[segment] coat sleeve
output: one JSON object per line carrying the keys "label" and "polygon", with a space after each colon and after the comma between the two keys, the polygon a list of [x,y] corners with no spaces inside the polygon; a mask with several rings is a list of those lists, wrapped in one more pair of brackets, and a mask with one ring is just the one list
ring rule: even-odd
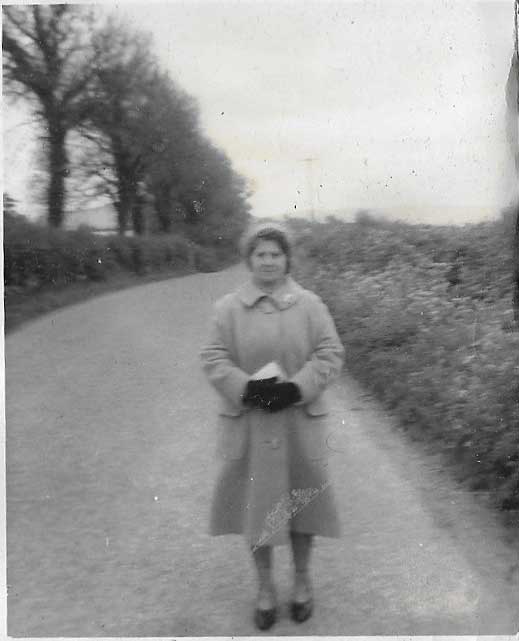
{"label": "coat sleeve", "polygon": [[233,362],[227,338],[231,333],[226,325],[221,302],[217,302],[211,323],[208,342],[200,351],[200,355],[202,362],[202,367],[210,382],[219,393],[234,405],[240,407],[245,387],[250,377]]}
{"label": "coat sleeve", "polygon": [[334,322],[327,308],[318,296],[313,296],[311,302],[310,320],[312,327],[312,331],[314,348],[310,358],[298,372],[289,379],[299,386],[302,396],[301,404],[308,404],[315,400],[324,390],[330,382],[340,374],[344,357],[344,349],[336,330]]}

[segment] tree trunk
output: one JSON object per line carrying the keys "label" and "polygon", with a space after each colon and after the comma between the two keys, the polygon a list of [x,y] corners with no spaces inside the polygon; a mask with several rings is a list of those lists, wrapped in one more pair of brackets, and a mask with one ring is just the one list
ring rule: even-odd
{"label": "tree trunk", "polygon": [[117,205],[118,227],[118,231],[120,235],[124,235],[128,229],[128,224],[131,219],[135,198],[135,191],[131,184],[128,184],[123,181],[119,181],[118,189],[119,195],[119,199]]}
{"label": "tree trunk", "polygon": [[47,195],[48,218],[48,222],[50,226],[57,228],[62,226],[64,219],[65,191],[65,181],[68,171],[68,160],[66,148],[66,140],[67,130],[60,125],[56,124],[50,124],[48,132],[49,156],[49,183]]}
{"label": "tree trunk", "polygon": [[170,233],[172,226],[172,210],[173,206],[171,196],[171,190],[168,186],[160,188],[156,188],[154,193],[157,219],[161,233]]}
{"label": "tree trunk", "polygon": [[133,230],[135,234],[141,236],[145,234],[145,225],[144,208],[142,200],[138,197],[133,204],[132,213],[132,222]]}

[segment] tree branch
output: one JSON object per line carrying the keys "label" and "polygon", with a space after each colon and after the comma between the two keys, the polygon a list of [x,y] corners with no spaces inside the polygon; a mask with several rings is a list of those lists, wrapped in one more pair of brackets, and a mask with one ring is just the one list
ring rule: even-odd
{"label": "tree branch", "polygon": [[21,21],[22,19],[15,18],[15,11],[13,7],[9,6],[4,6],[4,14],[8,19],[6,22],[4,17],[4,21],[8,24],[10,23],[16,27],[21,33],[33,42],[38,46],[39,44],[36,35],[25,27],[23,22]]}
{"label": "tree branch", "polygon": [[12,60],[12,64],[8,63],[6,66],[6,77],[27,87],[40,97],[48,97],[50,90],[50,85],[45,73],[39,67],[40,61],[29,54],[19,45],[17,41],[4,31],[3,36],[3,47]]}
{"label": "tree branch", "polygon": [[[68,105],[79,95],[84,91],[94,78],[96,71],[94,62],[93,61],[82,67],[83,74],[78,72],[78,79],[74,82],[72,84],[68,90],[64,92],[61,101],[62,105],[66,107]],[[90,69],[87,73],[86,69]]]}

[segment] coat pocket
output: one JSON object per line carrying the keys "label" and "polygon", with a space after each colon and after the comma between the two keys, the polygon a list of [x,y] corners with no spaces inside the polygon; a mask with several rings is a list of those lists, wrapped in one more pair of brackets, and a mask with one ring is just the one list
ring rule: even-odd
{"label": "coat pocket", "polygon": [[307,411],[297,423],[296,431],[298,443],[298,448],[303,458],[309,460],[314,460],[327,458],[331,453],[328,443],[329,432],[328,417],[324,414],[310,415]]}
{"label": "coat pocket", "polygon": [[321,395],[313,401],[303,406],[305,411],[308,416],[314,417],[323,416],[328,414],[328,405],[324,396],[325,395]]}
{"label": "coat pocket", "polygon": [[225,460],[235,460],[243,458],[247,453],[248,438],[247,421],[246,416],[241,414],[235,415],[229,415],[219,414],[217,421],[217,455]]}
{"label": "coat pocket", "polygon": [[220,403],[219,415],[230,417],[238,417],[242,415],[244,411],[241,407],[236,406],[226,399],[222,399]]}

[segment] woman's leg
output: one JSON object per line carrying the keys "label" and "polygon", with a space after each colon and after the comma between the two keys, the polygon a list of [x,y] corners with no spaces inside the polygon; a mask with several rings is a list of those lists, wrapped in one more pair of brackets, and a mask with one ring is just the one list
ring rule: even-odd
{"label": "woman's leg", "polygon": [[303,603],[308,601],[311,597],[311,589],[309,575],[309,565],[313,538],[311,534],[295,532],[290,532],[294,569],[294,588],[293,601],[297,603]]}
{"label": "woman's leg", "polygon": [[277,614],[275,593],[271,574],[272,546],[262,546],[252,550],[252,554],[257,572],[259,587],[254,616],[254,621],[257,627],[261,630],[268,630],[276,622]]}
{"label": "woman's leg", "polygon": [[252,550],[252,554],[257,573],[258,581],[258,597],[256,607],[261,610],[268,610],[275,607],[275,593],[272,578],[272,546],[261,546]]}

